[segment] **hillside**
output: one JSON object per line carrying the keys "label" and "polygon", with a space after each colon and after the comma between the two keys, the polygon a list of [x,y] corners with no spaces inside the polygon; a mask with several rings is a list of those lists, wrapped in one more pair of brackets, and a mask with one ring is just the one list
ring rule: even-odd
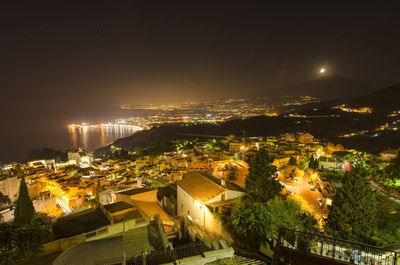
{"label": "hillside", "polygon": [[397,85],[390,86],[376,91],[372,93],[367,96],[354,101],[349,105],[356,106],[370,106],[379,113],[387,113],[400,110],[400,84],[395,84]]}
{"label": "hillside", "polygon": [[[217,124],[183,125],[166,125],[138,132],[128,137],[116,140],[113,145],[126,149],[133,149],[137,147],[148,148],[153,148],[164,145],[171,140],[183,138],[193,138],[205,136],[225,136],[231,134],[240,136],[244,130],[248,136],[259,136],[276,135],[281,133],[290,132],[306,131],[321,139],[326,139],[330,141],[343,144],[348,147],[369,152],[378,152],[387,148],[400,148],[400,133],[396,130],[375,131],[382,125],[386,123],[392,124],[400,116],[390,117],[386,115],[395,110],[400,110],[400,84],[378,90],[366,96],[357,99],[349,97],[300,106],[293,112],[307,117],[290,117],[286,115],[275,117],[260,116],[243,120],[232,120]],[[374,111],[369,114],[360,114],[353,112],[347,112],[337,109],[331,109],[338,104],[343,104],[354,107],[371,107]],[[348,138],[338,137],[342,135],[365,130],[369,131],[363,135]],[[109,151],[109,147],[96,150],[96,154],[103,154]]]}
{"label": "hillside", "polygon": [[358,97],[365,96],[377,90],[394,84],[394,82],[388,81],[381,81],[359,80],[338,76],[329,75],[312,80],[288,85],[275,89],[269,94],[271,97],[284,96],[313,96],[322,100],[326,100],[344,97]]}
{"label": "hillside", "polygon": [[[165,145],[169,141],[176,139],[201,137],[201,135],[214,136],[225,136],[231,134],[240,136],[245,129],[247,136],[260,136],[277,135],[281,133],[290,132],[307,131],[321,139],[326,139],[333,142],[344,143],[350,148],[355,148],[371,152],[379,152],[381,147],[379,138],[374,139],[375,145],[371,146],[370,140],[362,138],[358,139],[352,138],[338,138],[339,135],[362,130],[366,127],[371,128],[375,126],[368,118],[360,119],[351,114],[347,114],[340,117],[330,118],[314,118],[307,120],[301,118],[277,117],[266,117],[262,116],[243,120],[235,120],[216,125],[207,124],[190,126],[163,126],[144,131],[138,132],[128,137],[116,140],[113,145],[122,148],[132,150],[137,147],[148,148],[152,148]],[[400,135],[391,135],[392,142],[384,140],[385,146],[400,146]],[[96,150],[96,155],[106,154],[110,147],[107,147]]]}

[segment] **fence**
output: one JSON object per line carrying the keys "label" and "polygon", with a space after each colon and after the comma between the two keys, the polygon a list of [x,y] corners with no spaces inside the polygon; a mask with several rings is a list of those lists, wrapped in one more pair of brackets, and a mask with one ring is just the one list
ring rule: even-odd
{"label": "fence", "polygon": [[381,248],[344,240],[335,238],[327,237],[320,235],[286,229],[281,229],[279,235],[277,245],[307,254],[314,255],[335,260],[339,262],[344,262],[362,265],[372,264],[387,265],[400,265],[400,253],[389,249]]}

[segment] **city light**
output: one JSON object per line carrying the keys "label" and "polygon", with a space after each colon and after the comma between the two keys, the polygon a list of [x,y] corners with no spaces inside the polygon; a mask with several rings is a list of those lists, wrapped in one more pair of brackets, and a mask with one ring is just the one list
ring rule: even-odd
{"label": "city light", "polygon": [[201,207],[201,203],[199,201],[195,200],[195,204],[197,207]]}

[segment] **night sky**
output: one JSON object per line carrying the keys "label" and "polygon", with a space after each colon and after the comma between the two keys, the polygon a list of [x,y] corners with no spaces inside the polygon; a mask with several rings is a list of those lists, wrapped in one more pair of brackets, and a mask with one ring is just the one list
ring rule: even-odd
{"label": "night sky", "polygon": [[105,105],[118,106],[125,103],[154,103],[267,94],[268,90],[285,84],[315,78],[320,67],[325,67],[329,74],[342,75],[353,78],[370,79],[399,80],[400,68],[400,19],[397,8],[379,0],[374,4],[323,2],[273,3],[269,1],[189,1],[181,2],[159,1],[27,1],[11,6],[3,3],[1,8],[0,81],[4,98],[16,108],[41,105],[56,108],[63,105]]}
{"label": "night sky", "polygon": [[179,2],[164,1],[3,1],[0,7],[0,83],[2,100],[0,106],[0,162],[23,158],[30,149],[46,147],[64,148],[67,144],[66,124],[83,121],[96,122],[130,114],[118,110],[122,104],[165,103],[232,97],[267,96],[269,91],[283,85],[316,78],[321,67],[326,68],[326,75],[340,75],[356,79],[366,79],[400,81],[400,19],[397,6],[390,6],[387,1],[377,1],[373,4],[350,1],[338,5],[338,1],[324,2],[291,1],[296,3],[277,1],[186,1]]}

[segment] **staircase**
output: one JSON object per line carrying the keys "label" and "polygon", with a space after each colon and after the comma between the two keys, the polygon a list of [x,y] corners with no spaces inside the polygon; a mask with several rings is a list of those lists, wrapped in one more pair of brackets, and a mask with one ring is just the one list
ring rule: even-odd
{"label": "staircase", "polygon": [[235,254],[234,259],[235,264],[238,265],[266,265],[267,263],[263,261],[250,258],[238,255]]}

